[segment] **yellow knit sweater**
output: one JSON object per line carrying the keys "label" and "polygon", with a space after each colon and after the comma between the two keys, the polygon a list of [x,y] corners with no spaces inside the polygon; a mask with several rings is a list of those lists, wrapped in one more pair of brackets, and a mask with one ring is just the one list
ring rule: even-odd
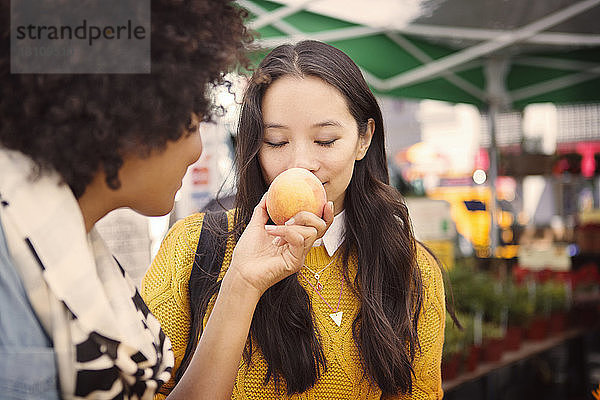
{"label": "yellow knit sweater", "polygon": [[[359,301],[346,286],[341,290],[341,263],[335,262],[321,274],[320,282],[324,285],[321,294],[334,309],[340,301],[339,309],[343,312],[341,327],[337,326],[329,316],[332,312],[328,306],[299,273],[297,278],[309,295],[316,319],[315,326],[320,334],[327,362],[327,370],[309,391],[288,398],[301,400],[326,399],[382,399],[381,390],[364,377],[359,354],[352,337],[352,323],[358,311]],[[202,223],[203,214],[196,214],[177,222],[167,235],[142,282],[142,296],[172,342],[175,358],[174,374],[180,364],[185,352],[190,326],[188,284]],[[421,270],[424,290],[423,306],[419,321],[418,332],[421,348],[414,361],[413,396],[400,396],[397,398],[426,399],[441,399],[443,395],[440,370],[442,349],[444,338],[445,313],[444,290],[440,269],[430,255],[424,249],[418,248],[418,264]],[[242,360],[231,399],[274,399],[287,398],[284,383],[277,393],[272,379],[265,387],[263,383],[267,368],[267,364],[259,350],[253,353],[250,368]],[[309,251],[305,264],[313,271],[318,271],[332,261],[322,245]],[[222,277],[230,263],[234,245],[231,240],[227,246],[221,273]],[[352,280],[357,272],[356,259],[350,259],[349,271]],[[303,267],[302,273],[314,286],[315,280],[311,273]],[[164,388],[172,388],[175,382],[171,379]],[[230,229],[232,225],[232,211],[228,215]],[[163,399],[164,395],[157,395],[156,399]],[[208,318],[208,312],[204,324]]]}

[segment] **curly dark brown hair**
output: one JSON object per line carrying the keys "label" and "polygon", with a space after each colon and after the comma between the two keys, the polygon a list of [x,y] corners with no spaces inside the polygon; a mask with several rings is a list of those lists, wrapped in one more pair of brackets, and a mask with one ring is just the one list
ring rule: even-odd
{"label": "curly dark brown hair", "polygon": [[10,43],[9,2],[2,0],[0,4],[0,82],[0,146],[22,152],[35,162],[38,172],[56,170],[70,187],[76,197],[80,197],[99,170],[105,173],[108,186],[114,189],[119,188],[118,172],[123,163],[123,156],[134,151],[143,156],[164,148],[168,141],[174,141],[198,128],[192,122],[192,115],[196,114],[206,121],[210,121],[217,107],[211,102],[207,89],[214,85],[225,84],[224,74],[237,65],[247,67],[246,48],[253,38],[243,24],[248,13],[228,0],[151,0],[151,74],[10,74]]}

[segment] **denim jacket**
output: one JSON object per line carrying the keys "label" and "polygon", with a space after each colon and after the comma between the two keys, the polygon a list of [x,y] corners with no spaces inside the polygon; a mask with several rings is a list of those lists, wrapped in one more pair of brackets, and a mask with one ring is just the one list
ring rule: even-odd
{"label": "denim jacket", "polygon": [[0,222],[0,398],[7,400],[50,400],[59,399],[57,372],[52,344],[38,320],[28,300],[26,292],[9,254],[1,221]]}

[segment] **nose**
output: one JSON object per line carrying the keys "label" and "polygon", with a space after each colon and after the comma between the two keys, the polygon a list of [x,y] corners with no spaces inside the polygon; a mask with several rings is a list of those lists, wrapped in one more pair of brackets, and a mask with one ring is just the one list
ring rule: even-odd
{"label": "nose", "polygon": [[310,146],[300,145],[295,146],[291,161],[291,167],[297,167],[306,169],[314,173],[318,170],[319,166],[319,162],[318,158]]}

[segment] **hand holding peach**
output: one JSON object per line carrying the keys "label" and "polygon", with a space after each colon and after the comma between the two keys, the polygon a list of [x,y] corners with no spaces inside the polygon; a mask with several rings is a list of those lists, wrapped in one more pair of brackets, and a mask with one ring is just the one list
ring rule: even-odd
{"label": "hand holding peach", "polygon": [[282,225],[288,220],[301,211],[308,211],[320,217],[327,200],[326,192],[321,182],[316,176],[306,169],[302,168],[290,168],[277,176],[271,184],[267,193],[266,203],[268,214],[275,224]]}

